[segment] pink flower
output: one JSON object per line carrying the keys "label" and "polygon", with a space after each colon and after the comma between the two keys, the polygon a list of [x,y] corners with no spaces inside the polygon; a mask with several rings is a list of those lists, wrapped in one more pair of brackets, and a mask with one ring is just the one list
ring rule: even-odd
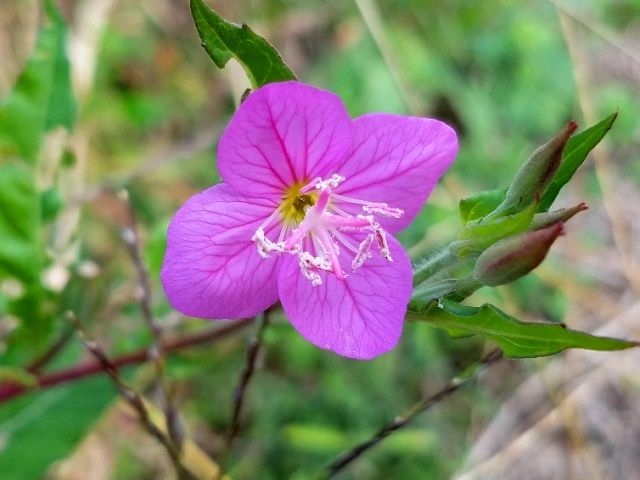
{"label": "pink flower", "polygon": [[333,94],[295,81],[265,85],[251,94],[240,106],[222,136],[218,149],[218,168],[224,181],[190,198],[174,216],[168,230],[167,249],[161,275],[163,286],[170,303],[186,315],[212,319],[252,317],[280,300],[286,314],[298,332],[315,345],[355,359],[370,359],[392,349],[399,339],[412,287],[412,268],[406,252],[392,234],[407,227],[457,153],[457,142],[454,130],[438,120],[383,114],[370,114],[351,120],[341,100]]}

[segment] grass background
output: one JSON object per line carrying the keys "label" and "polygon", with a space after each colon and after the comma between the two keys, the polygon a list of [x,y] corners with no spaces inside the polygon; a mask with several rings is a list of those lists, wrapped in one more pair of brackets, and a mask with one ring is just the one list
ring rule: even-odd
{"label": "grass background", "polygon": [[[572,118],[585,128],[616,110],[620,117],[601,148],[589,159],[555,205],[568,207],[585,200],[591,209],[575,218],[540,270],[508,287],[479,292],[469,300],[473,305],[489,300],[520,319],[563,321],[575,328],[590,330],[621,324],[638,339],[637,295],[640,291],[639,154],[640,138],[640,3],[633,1],[498,1],[358,0],[354,1],[220,0],[214,7],[230,20],[245,22],[273,43],[302,80],[339,93],[353,116],[375,111],[438,117],[454,125],[462,142],[458,159],[413,225],[399,236],[415,258],[455,237],[458,231],[457,200],[475,191],[506,186],[522,160]],[[11,349],[11,329],[30,319],[0,308],[5,367],[20,366],[66,331],[60,313],[71,308],[113,356],[149,345],[149,335],[140,314],[135,273],[119,233],[128,216],[114,189],[126,186],[136,215],[152,280],[154,313],[169,337],[202,330],[206,322],[180,317],[165,302],[158,280],[167,222],[182,202],[199,190],[218,181],[215,162],[216,141],[247,83],[237,64],[219,72],[201,47],[185,0],[66,0],[58,2],[70,30],[69,49],[78,116],[73,133],[49,132],[36,167],[38,189],[54,188],[62,200],[60,214],[39,232],[46,249],[40,314],[51,324],[46,334]],[[245,362],[246,344],[255,327],[211,345],[181,351],[169,357],[167,377],[190,436],[236,479],[309,479],[337,454],[366,437],[428,392],[433,392],[490,347],[480,339],[453,340],[425,325],[408,324],[399,347],[391,353],[366,364],[343,359],[307,344],[279,313],[266,331],[258,370],[249,388],[239,437],[230,451],[223,444],[232,407],[232,394]],[[613,384],[604,384],[576,367],[583,357],[567,355],[536,361],[505,362],[353,464],[341,478],[450,478],[468,469],[472,478],[632,478],[625,469],[640,454],[628,442],[640,434],[637,397],[640,386],[631,351],[595,356]],[[164,452],[118,407],[113,387],[97,378],[23,396],[0,406],[0,471],[8,478],[104,479],[172,478],[174,474]],[[42,16],[39,1],[10,1],[0,5],[2,58],[0,98],[6,98],[33,47]],[[536,456],[536,442],[521,447],[514,431],[535,433],[548,412],[562,412],[553,424],[560,447]],[[546,395],[538,415],[527,401],[513,407],[525,417],[510,425],[495,423],[531,379],[541,379]],[[126,378],[153,399],[153,369],[147,365],[126,370]],[[86,355],[76,340],[70,340],[48,370],[70,366]],[[492,426],[508,440],[482,457],[483,431]],[[599,429],[615,425],[617,410],[628,416],[618,433],[604,434]],[[10,298],[17,285],[6,279],[0,284],[0,299]],[[581,400],[571,396],[577,380],[593,390]],[[504,466],[528,458],[526,472]],[[597,394],[615,389],[620,405]],[[62,143],[73,156],[61,162]]]}

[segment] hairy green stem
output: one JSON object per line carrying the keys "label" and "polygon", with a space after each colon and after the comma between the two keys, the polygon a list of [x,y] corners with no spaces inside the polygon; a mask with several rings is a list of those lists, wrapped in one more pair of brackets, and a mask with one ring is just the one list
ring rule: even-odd
{"label": "hairy green stem", "polygon": [[459,259],[452,253],[448,247],[438,250],[418,264],[414,266],[413,285],[416,286],[422,283],[429,278],[439,273],[445,269],[449,268],[459,263]]}

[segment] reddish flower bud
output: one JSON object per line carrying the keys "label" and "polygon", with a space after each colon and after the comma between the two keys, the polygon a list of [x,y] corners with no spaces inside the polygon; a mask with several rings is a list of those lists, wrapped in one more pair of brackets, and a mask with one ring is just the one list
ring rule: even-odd
{"label": "reddish flower bud", "polygon": [[547,227],[533,231],[529,231],[500,240],[483,252],[477,259],[474,271],[475,278],[485,285],[496,286],[512,282],[533,270],[544,260],[551,246],[558,237],[564,233],[563,223],[559,222]]}
{"label": "reddish flower bud", "polygon": [[560,164],[564,148],[569,138],[577,128],[577,124],[571,120],[566,127],[548,142],[538,148],[517,172],[503,202],[492,214],[499,216],[516,212],[521,210],[533,202],[538,200],[552,179]]}
{"label": "reddish flower bud", "polygon": [[550,212],[546,212],[535,214],[528,230],[536,230],[550,226],[558,222],[565,222],[580,212],[589,209],[586,203],[583,202],[573,207],[561,209]]}

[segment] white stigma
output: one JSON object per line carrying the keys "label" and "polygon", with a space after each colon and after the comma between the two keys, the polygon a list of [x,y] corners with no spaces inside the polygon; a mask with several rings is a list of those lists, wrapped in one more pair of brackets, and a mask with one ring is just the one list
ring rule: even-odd
{"label": "white stigma", "polygon": [[[279,254],[286,253],[297,256],[299,266],[303,276],[315,286],[323,284],[319,271],[323,271],[334,274],[338,279],[345,279],[348,275],[344,272],[340,262],[341,251],[354,255],[350,263],[352,273],[362,267],[368,259],[372,258],[372,246],[376,243],[380,255],[389,262],[393,261],[388,244],[385,231],[376,219],[376,215],[394,218],[400,218],[404,213],[401,209],[390,207],[385,203],[370,202],[337,194],[333,191],[346,179],[338,174],[334,174],[325,180],[319,177],[314,179],[300,190],[300,194],[304,195],[315,192],[318,196],[314,205],[306,208],[302,222],[294,228],[282,223],[276,242],[266,236],[265,230],[276,222],[281,215],[284,204],[274,211],[270,217],[257,229],[252,238],[261,257],[266,258],[273,253]],[[363,240],[357,246],[350,237],[342,232],[366,234]],[[342,208],[348,206],[359,205],[363,214],[351,215]]]}

